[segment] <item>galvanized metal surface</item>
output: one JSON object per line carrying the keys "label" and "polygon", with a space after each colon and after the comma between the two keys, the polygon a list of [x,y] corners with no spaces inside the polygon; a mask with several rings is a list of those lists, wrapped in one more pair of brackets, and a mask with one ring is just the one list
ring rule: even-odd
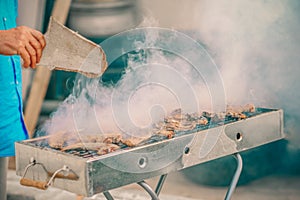
{"label": "galvanized metal surface", "polygon": [[[22,176],[25,168],[32,157],[39,163],[43,163],[48,171],[53,172],[61,168],[65,165],[74,171],[79,176],[79,180],[72,180],[57,178],[54,181],[53,186],[72,192],[86,196],[91,196],[98,193],[132,183],[138,182],[142,180],[175,171],[221,157],[242,151],[274,141],[284,138],[283,127],[283,110],[266,109],[263,113],[250,117],[246,119],[187,134],[182,135],[171,139],[149,144],[130,149],[126,149],[104,155],[91,158],[83,158],[48,148],[43,148],[33,145],[31,140],[16,143],[16,160],[17,174]],[[36,165],[27,174],[26,176],[35,180],[45,181],[46,177],[44,171]]]}

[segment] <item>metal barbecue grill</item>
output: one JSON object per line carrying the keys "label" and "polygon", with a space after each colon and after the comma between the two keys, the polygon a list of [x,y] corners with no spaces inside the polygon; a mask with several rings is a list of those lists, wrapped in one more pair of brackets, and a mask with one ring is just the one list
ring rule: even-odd
{"label": "metal barbecue grill", "polygon": [[[32,186],[42,189],[45,189],[51,185],[58,188],[86,196],[91,196],[102,192],[108,200],[114,199],[108,191],[132,183],[137,183],[148,192],[152,199],[157,199],[167,174],[172,171],[176,171],[205,162],[229,155],[234,155],[237,159],[238,166],[227,193],[225,199],[230,199],[239,178],[242,167],[242,160],[239,153],[255,147],[284,138],[283,127],[283,111],[279,109],[275,109],[257,108],[255,112],[251,113],[246,113],[247,118],[242,120],[226,119],[221,123],[215,123],[211,120],[206,126],[196,126],[194,129],[185,131],[176,131],[174,138],[168,139],[155,135],[137,147],[132,147],[122,146],[119,150],[103,155],[99,155],[94,151],[83,149],[74,149],[62,152],[49,146],[47,137],[36,138],[16,143],[16,167],[17,175],[22,176],[21,181],[23,185]],[[161,177],[154,192],[143,180],[161,175]]]}

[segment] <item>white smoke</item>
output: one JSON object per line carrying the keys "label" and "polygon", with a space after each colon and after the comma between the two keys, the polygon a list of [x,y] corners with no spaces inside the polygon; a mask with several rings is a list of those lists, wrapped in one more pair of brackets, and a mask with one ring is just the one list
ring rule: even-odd
{"label": "white smoke", "polygon": [[[74,84],[74,88],[72,93],[60,106],[43,128],[49,134],[61,131],[66,131],[93,134],[97,134],[113,132],[124,133],[128,135],[142,136],[149,135],[151,129],[153,124],[163,119],[164,117],[175,109],[180,108],[187,113],[197,112],[201,113],[205,109],[212,109],[211,95],[204,80],[194,66],[186,60],[173,52],[164,51],[164,49],[146,49],[147,45],[153,46],[158,42],[165,42],[166,38],[156,28],[154,32],[147,33],[149,29],[141,30],[145,35],[145,40],[142,41],[133,39],[133,45],[135,50],[127,54],[128,58],[126,72],[116,84],[108,86],[99,79],[90,79],[78,74]],[[200,56],[194,52],[187,52],[191,60]],[[171,37],[177,37],[177,33],[171,30],[167,30],[168,33],[172,32]],[[205,50],[200,48],[199,50],[203,57],[206,58]],[[123,39],[127,39],[132,36],[130,31]],[[107,49],[106,53],[109,55],[111,49]],[[190,38],[191,42],[193,47],[194,41]],[[175,46],[184,46],[185,44],[179,44]],[[205,62],[210,61],[207,58]]]}
{"label": "white smoke", "polygon": [[195,28],[200,39],[208,46],[220,68],[226,92],[228,103],[237,104],[243,104],[250,101],[259,106],[278,108],[283,108],[285,115],[285,130],[289,144],[290,149],[298,149],[300,140],[300,126],[298,122],[300,119],[300,111],[298,101],[300,97],[300,84],[299,80],[300,74],[300,59],[299,55],[300,51],[300,15],[299,10],[300,6],[300,2],[296,0],[285,1],[277,0],[258,1],[246,0],[223,1],[217,0],[203,0],[194,2],[193,8]]}
{"label": "white smoke", "polygon": [[[193,22],[194,26],[190,35],[197,40],[203,42],[219,67],[228,104],[243,104],[251,102],[258,106],[278,108],[283,108],[286,116],[285,131],[290,142],[290,148],[297,148],[300,141],[299,130],[300,113],[298,108],[300,95],[300,84],[298,80],[300,73],[299,63],[300,43],[299,29],[300,25],[299,2],[293,1],[269,0],[265,1],[237,0],[231,1],[208,0],[192,1],[194,6],[182,6],[182,12],[192,13],[193,19],[185,20],[187,24]],[[54,132],[62,129],[75,130],[82,130],[99,133],[121,131],[129,132],[138,127],[144,129],[174,109],[182,106],[187,112],[211,109],[211,94],[205,82],[192,68],[187,62],[173,55],[166,56],[161,52],[152,53],[143,58],[143,51],[139,51],[140,43],[136,42],[137,52],[129,55],[129,68],[121,81],[115,87],[107,87],[99,84],[99,80],[94,80],[93,85],[87,92],[80,92],[81,95],[70,96],[60,107],[47,124],[48,132]],[[158,26],[159,19],[146,18],[140,26],[145,27],[151,25]],[[140,80],[149,83],[154,80],[165,84],[146,84],[141,87],[137,87]],[[148,35],[146,42],[153,42],[158,39],[157,35]],[[175,18],[186,17],[181,13]],[[174,84],[175,91],[167,84]],[[118,101],[112,101],[112,97],[118,97]],[[68,104],[73,99],[76,103]],[[140,57],[136,63],[135,57]],[[172,81],[180,78],[182,81]],[[127,121],[131,125],[126,127]],[[193,99],[192,103],[187,101]]]}

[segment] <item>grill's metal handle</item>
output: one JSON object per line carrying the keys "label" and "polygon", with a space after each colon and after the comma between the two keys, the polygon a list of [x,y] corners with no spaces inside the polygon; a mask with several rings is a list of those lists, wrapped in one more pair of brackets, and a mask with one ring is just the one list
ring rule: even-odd
{"label": "grill's metal handle", "polygon": [[35,187],[39,189],[46,190],[48,188],[48,184],[47,182],[37,181],[26,178],[21,178],[20,183],[21,185],[26,186]]}
{"label": "grill's metal handle", "polygon": [[[54,178],[68,179],[71,180],[77,180],[80,178],[74,173],[74,172],[67,175],[61,174],[62,173],[57,173]],[[47,172],[48,176],[51,177],[55,174],[52,172]]]}
{"label": "grill's metal handle", "polygon": [[[78,180],[79,178],[75,172],[67,166],[65,165],[61,168],[57,170],[53,173],[48,171],[42,163],[37,163],[35,159],[32,157],[30,158],[30,162],[25,168],[23,176],[20,181],[20,184],[26,186],[35,187],[39,189],[45,190],[51,185],[55,178],[60,178],[74,180]],[[25,176],[27,173],[28,169],[36,164],[41,165],[44,171],[46,172],[48,181],[36,181],[31,179],[25,178]],[[65,173],[66,174],[61,174],[61,173]]]}

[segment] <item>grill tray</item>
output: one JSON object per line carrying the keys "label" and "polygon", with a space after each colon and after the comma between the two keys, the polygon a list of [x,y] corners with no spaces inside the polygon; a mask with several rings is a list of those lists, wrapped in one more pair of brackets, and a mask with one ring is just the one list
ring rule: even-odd
{"label": "grill tray", "polygon": [[227,119],[221,124],[217,124],[210,123],[206,126],[197,127],[193,130],[187,131],[176,132],[175,137],[171,139],[163,139],[160,137],[153,137],[142,145],[134,148],[126,148],[104,155],[99,156],[91,151],[62,152],[58,150],[53,149],[48,146],[45,138],[39,138],[31,139],[16,143],[16,167],[17,175],[23,176],[25,168],[33,159],[44,166],[38,165],[33,166],[27,172],[25,176],[37,181],[43,181],[48,178],[45,174],[45,168],[48,172],[52,173],[65,166],[72,170],[78,177],[77,181],[63,178],[55,178],[52,185],[59,188],[78,194],[89,196],[132,183],[135,183],[146,179],[182,169],[252,148],[284,138],[283,127],[283,110],[277,109],[257,108],[255,113],[247,113],[247,118],[239,121]]}

